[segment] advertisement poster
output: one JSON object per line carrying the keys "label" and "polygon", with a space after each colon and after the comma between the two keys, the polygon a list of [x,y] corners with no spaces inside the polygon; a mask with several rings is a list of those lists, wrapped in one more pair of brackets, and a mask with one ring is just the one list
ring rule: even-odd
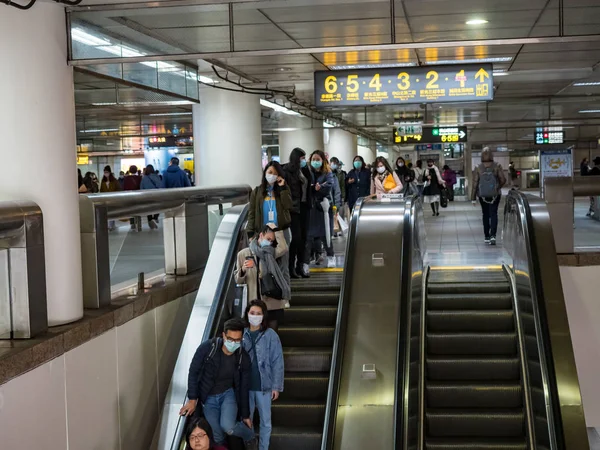
{"label": "advertisement poster", "polygon": [[555,177],[573,177],[573,157],[571,148],[566,150],[541,150],[539,155],[540,167],[540,185],[542,198],[544,198],[544,187],[546,178]]}

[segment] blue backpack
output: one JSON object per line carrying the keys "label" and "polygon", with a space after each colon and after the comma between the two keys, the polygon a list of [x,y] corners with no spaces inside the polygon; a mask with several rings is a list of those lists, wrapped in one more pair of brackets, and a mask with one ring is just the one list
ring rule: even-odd
{"label": "blue backpack", "polygon": [[479,166],[479,180],[478,191],[479,197],[486,199],[487,198],[493,198],[497,196],[498,190],[498,182],[496,174],[497,163],[493,163],[490,167],[485,167],[484,163]]}

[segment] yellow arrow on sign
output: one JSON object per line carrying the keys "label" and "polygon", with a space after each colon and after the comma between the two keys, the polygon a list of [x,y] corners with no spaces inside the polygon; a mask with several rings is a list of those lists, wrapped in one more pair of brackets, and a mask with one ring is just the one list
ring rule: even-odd
{"label": "yellow arrow on sign", "polygon": [[476,73],[475,78],[480,78],[480,83],[483,83],[485,79],[485,78],[489,78],[489,73],[482,68]]}

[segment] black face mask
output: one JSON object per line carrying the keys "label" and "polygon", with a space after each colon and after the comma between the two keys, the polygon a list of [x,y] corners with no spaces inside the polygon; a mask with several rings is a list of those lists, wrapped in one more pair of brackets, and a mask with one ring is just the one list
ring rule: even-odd
{"label": "black face mask", "polygon": [[433,167],[433,164],[428,164],[428,167],[431,168]]}

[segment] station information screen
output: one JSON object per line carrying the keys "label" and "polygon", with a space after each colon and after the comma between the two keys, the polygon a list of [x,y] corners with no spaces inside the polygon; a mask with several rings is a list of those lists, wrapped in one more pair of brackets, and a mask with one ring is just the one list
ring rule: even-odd
{"label": "station information screen", "polygon": [[394,129],[394,144],[409,144],[426,143],[430,144],[439,143],[448,143],[467,142],[467,126],[457,126],[455,127],[423,127],[421,134],[406,134],[401,132],[398,128]]}
{"label": "station information screen", "polygon": [[536,128],[535,139],[535,144],[539,145],[564,144],[564,131],[556,130],[551,129],[553,128]]}
{"label": "station information screen", "polygon": [[431,66],[404,68],[358,69],[354,70],[326,71],[314,72],[315,102],[317,107],[347,106],[365,106],[381,104],[402,104],[487,101],[493,100],[493,73],[491,64]]}

